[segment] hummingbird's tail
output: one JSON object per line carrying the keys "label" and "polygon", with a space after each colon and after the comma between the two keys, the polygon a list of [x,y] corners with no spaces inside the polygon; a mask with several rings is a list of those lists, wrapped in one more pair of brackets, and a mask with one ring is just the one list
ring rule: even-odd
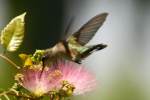
{"label": "hummingbird's tail", "polygon": [[107,47],[107,45],[105,44],[96,44],[98,45],[94,45],[90,47],[88,48],[90,49],[88,49],[84,52],[81,54],[81,58],[85,58],[95,51],[98,51],[103,49]]}

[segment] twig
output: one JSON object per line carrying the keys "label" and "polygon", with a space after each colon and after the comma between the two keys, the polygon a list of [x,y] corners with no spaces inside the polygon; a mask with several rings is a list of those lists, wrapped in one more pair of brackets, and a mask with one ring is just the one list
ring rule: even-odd
{"label": "twig", "polygon": [[21,67],[17,65],[11,60],[7,57],[1,54],[0,53],[0,57],[5,60],[12,65],[18,69],[22,68]]}
{"label": "twig", "polygon": [[20,94],[17,95],[16,93],[12,93],[12,91],[8,90],[9,91],[4,91],[0,93],[0,98],[1,96],[12,95],[18,97],[19,97],[30,99],[34,99],[31,97],[26,95]]}
{"label": "twig", "polygon": [[11,91],[5,91],[1,93],[0,92],[0,97],[10,92]]}

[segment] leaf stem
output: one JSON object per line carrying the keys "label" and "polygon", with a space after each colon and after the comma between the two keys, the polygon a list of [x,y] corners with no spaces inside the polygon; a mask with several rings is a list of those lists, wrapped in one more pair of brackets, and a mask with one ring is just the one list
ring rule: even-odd
{"label": "leaf stem", "polygon": [[21,67],[17,65],[11,60],[7,57],[1,54],[0,53],[0,57],[5,60],[16,68],[18,69],[22,68]]}

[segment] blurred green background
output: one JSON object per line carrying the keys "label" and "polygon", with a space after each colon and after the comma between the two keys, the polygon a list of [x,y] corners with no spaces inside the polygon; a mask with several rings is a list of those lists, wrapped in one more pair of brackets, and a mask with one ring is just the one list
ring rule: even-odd
{"label": "blurred green background", "polygon": [[[150,27],[150,0],[86,0],[41,0],[37,1],[33,0],[0,0],[0,30],[14,17],[26,11],[27,12],[26,21],[26,32],[24,41],[19,50],[14,54],[7,53],[12,60],[19,64],[21,63],[18,57],[18,53],[24,52],[25,53],[33,53],[37,49],[43,49],[52,46],[59,41],[64,34],[63,33],[70,19],[74,16],[74,22],[71,27],[69,33],[73,33],[92,17],[100,13],[104,12],[108,12],[109,16],[104,24],[93,39],[88,43],[91,44],[103,43],[108,44],[107,48],[92,55],[83,62],[83,66],[84,65],[94,72],[98,81],[97,89],[92,92],[86,94],[81,96],[74,97],[73,100],[150,100],[150,86],[149,88],[150,80],[150,52]],[[16,72],[15,68],[14,68],[1,59],[0,61],[0,88],[8,89],[12,85],[13,81],[13,77]],[[1,47],[1,52],[3,51]]]}

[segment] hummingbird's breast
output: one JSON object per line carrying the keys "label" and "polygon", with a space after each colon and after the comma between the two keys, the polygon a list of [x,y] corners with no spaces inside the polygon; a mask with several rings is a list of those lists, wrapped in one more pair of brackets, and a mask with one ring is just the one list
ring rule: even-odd
{"label": "hummingbird's breast", "polygon": [[62,56],[68,59],[72,59],[76,54],[77,56],[77,53],[75,49],[70,48],[69,43],[70,42],[62,41],[58,43],[54,46],[53,51],[60,56]]}
{"label": "hummingbird's breast", "polygon": [[61,53],[65,53],[65,48],[62,42],[60,42],[56,44],[52,49],[52,50],[54,54]]}

